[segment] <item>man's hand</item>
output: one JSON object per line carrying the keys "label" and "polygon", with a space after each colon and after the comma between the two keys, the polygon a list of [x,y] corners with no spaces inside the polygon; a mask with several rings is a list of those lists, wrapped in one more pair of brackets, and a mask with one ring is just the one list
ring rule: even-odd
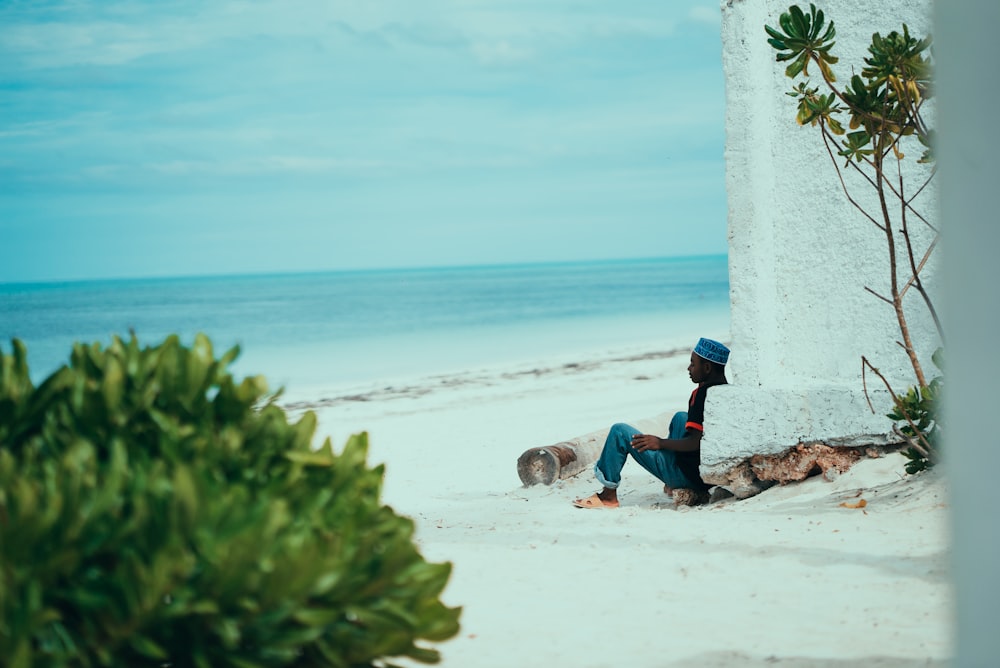
{"label": "man's hand", "polygon": [[639,452],[644,452],[650,450],[659,450],[662,448],[661,439],[653,435],[641,434],[633,436],[631,443],[632,447]]}

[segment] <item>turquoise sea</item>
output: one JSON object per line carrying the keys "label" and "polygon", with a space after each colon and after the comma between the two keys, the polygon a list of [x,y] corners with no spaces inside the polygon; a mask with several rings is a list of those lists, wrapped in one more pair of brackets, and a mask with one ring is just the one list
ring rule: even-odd
{"label": "turquoise sea", "polygon": [[21,338],[28,347],[32,375],[36,383],[67,361],[73,341],[109,343],[113,334],[125,336],[133,329],[142,343],[154,343],[174,332],[189,342],[198,331],[210,335],[219,353],[237,343],[243,351],[235,370],[241,374],[264,373],[273,385],[310,387],[452,371],[657,340],[692,330],[698,321],[728,322],[728,273],[726,256],[701,257],[450,268],[358,271],[299,274],[190,277],[0,285],[0,349],[9,354],[11,338]]}

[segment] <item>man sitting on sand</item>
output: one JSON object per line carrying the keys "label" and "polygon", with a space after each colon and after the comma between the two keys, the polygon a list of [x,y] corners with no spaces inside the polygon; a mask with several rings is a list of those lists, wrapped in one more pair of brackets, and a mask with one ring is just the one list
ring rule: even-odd
{"label": "man sitting on sand", "polygon": [[579,508],[614,508],[619,506],[617,490],[621,480],[621,472],[629,454],[648,471],[664,483],[664,491],[672,495],[677,505],[694,505],[708,500],[708,487],[699,476],[700,444],[703,433],[704,406],[708,388],[727,383],[725,368],[730,351],[722,344],[711,339],[701,338],[692,352],[688,369],[690,379],[699,386],[691,394],[687,412],[677,412],[671,420],[668,437],[664,438],[641,433],[630,425],[619,423],[612,426],[594,470],[597,480],[604,486],[603,490],[589,497],[572,501]]}

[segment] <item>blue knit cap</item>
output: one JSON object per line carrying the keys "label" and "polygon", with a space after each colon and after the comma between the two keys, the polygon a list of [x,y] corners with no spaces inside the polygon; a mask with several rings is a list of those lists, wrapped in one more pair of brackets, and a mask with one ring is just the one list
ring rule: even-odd
{"label": "blue knit cap", "polygon": [[727,363],[730,351],[727,347],[717,341],[701,337],[694,349],[694,353],[706,360],[725,366]]}

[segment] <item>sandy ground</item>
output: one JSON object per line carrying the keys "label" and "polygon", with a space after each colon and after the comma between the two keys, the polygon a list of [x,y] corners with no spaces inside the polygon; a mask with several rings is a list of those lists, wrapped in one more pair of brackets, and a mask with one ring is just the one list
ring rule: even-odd
{"label": "sandy ground", "polygon": [[[351,432],[369,431],[371,462],[387,464],[384,501],[417,522],[417,541],[429,561],[451,561],[455,567],[443,600],[464,608],[460,635],[440,645],[444,668],[738,666],[945,666],[952,651],[952,590],[948,576],[947,494],[942,472],[905,477],[901,455],[864,461],[832,483],[818,478],[769,490],[747,501],[725,501],[698,508],[676,508],[657,481],[632,462],[625,468],[618,510],[580,510],[569,502],[599,489],[589,472],[548,487],[522,487],[514,466],[521,452],[629,421],[683,409],[692,386],[685,373],[690,349],[660,344],[506,368],[497,368],[285,397],[290,413],[312,408],[320,417],[320,431],[339,447]],[[865,508],[842,507],[864,498]]]}

